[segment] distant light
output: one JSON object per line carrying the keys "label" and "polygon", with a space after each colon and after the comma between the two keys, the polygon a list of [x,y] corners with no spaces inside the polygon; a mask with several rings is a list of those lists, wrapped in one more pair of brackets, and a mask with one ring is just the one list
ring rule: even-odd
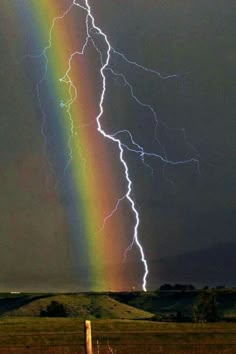
{"label": "distant light", "polygon": [[10,294],[19,294],[21,293],[17,291],[14,291],[10,292]]}

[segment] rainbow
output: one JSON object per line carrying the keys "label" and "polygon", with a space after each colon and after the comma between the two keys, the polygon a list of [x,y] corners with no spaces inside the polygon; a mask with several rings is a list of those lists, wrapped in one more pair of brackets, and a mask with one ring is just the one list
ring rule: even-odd
{"label": "rainbow", "polygon": [[[104,224],[104,220],[114,208],[118,199],[125,194],[125,186],[122,177],[122,168],[114,162],[114,156],[118,156],[118,152],[115,146],[98,133],[95,119],[98,113],[98,93],[101,88],[101,83],[98,79],[98,75],[95,50],[89,44],[84,55],[75,54],[70,63],[69,79],[65,75],[69,68],[69,60],[72,54],[82,48],[86,37],[85,28],[85,13],[80,9],[73,7],[62,19],[62,16],[70,6],[70,2],[63,0],[42,0],[23,3],[18,16],[25,21],[29,20],[32,27],[34,40],[29,49],[40,48],[40,53],[45,47],[47,59],[43,54],[37,58],[26,58],[27,65],[32,62],[33,67],[37,67],[37,77],[39,96],[39,101],[35,100],[34,104],[38,106],[40,100],[41,108],[41,120],[45,118],[44,127],[47,143],[47,149],[53,163],[53,167],[57,175],[59,193],[70,199],[65,205],[70,227],[70,238],[73,243],[78,263],[83,264],[83,271],[78,269],[78,288],[95,291],[128,289],[132,286],[123,262],[124,251],[130,243],[132,235],[129,224],[133,222],[132,216],[128,214],[124,201],[116,213]],[[106,119],[102,118],[102,124],[106,130]]]}

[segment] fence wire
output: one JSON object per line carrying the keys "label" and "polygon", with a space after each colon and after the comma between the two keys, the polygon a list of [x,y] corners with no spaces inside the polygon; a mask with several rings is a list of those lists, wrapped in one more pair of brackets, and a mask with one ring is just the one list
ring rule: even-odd
{"label": "fence wire", "polygon": [[[180,354],[236,354],[236,332],[226,333],[235,336],[235,343],[224,344],[220,343],[202,343],[198,342],[194,343],[169,342],[161,343],[161,338],[166,335],[161,332],[161,337],[157,338],[160,333],[154,332],[136,332],[132,331],[121,333],[123,332],[93,332],[93,354]],[[16,333],[0,333],[0,354],[84,354],[84,331],[74,331],[72,332],[60,332]],[[152,336],[154,333],[157,337]]]}

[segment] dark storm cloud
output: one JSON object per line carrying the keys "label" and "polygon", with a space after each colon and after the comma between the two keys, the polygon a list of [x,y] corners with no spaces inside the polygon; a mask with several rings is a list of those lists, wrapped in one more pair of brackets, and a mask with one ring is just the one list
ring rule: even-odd
{"label": "dark storm cloud", "polygon": [[[148,170],[143,170],[137,159],[130,161],[135,179],[136,195],[142,217],[141,236],[149,259],[160,259],[164,256],[179,254],[193,250],[213,247],[217,243],[235,240],[236,219],[235,214],[235,191],[236,166],[235,162],[236,144],[235,133],[236,55],[235,36],[236,26],[234,18],[235,8],[235,1],[189,1],[185,2],[173,1],[129,1],[124,8],[122,1],[112,2],[105,0],[98,4],[92,1],[100,17],[99,23],[108,34],[114,47],[123,52],[131,59],[149,67],[157,69],[164,73],[184,73],[179,79],[162,81],[152,75],[140,72],[127,65],[122,67],[133,82],[136,94],[156,109],[159,117],[171,128],[185,128],[186,136],[160,128],[158,137],[165,147],[168,157],[174,159],[199,155],[200,167],[200,176],[195,166],[177,167],[167,166],[163,174],[163,164],[154,162],[155,172],[153,177],[148,176]],[[109,113],[114,115],[121,129],[122,124],[132,130],[136,138],[149,149],[154,147],[152,136],[153,127],[150,115],[134,107],[117,86],[117,95],[124,106],[124,110],[113,100],[113,105]],[[155,266],[151,265],[154,275],[151,280],[155,282],[158,276]],[[218,261],[223,269],[224,253]],[[121,63],[117,60],[116,67],[120,69]],[[117,16],[110,16],[114,12]]]}
{"label": "dark storm cloud", "polygon": [[[183,74],[177,79],[164,81],[123,64],[118,59],[114,64],[118,70],[122,68],[133,83],[137,95],[157,110],[159,118],[171,128],[185,128],[187,139],[182,133],[160,127],[158,131],[158,138],[166,150],[168,157],[174,160],[200,156],[200,176],[195,164],[179,167],[165,166],[159,161],[147,160],[154,168],[153,177],[135,156],[127,155],[135,188],[135,194],[141,217],[141,237],[150,265],[150,284],[165,280],[180,281],[183,265],[177,256],[184,254],[185,264],[190,264],[192,259],[188,252],[195,252],[193,271],[182,279],[191,282],[191,276],[198,282],[215,282],[222,280],[231,267],[222,267],[229,252],[229,247],[224,247],[221,257],[216,258],[212,256],[217,247],[217,255],[221,254],[217,244],[223,242],[227,244],[235,239],[235,181],[236,173],[235,158],[236,146],[235,131],[236,57],[235,34],[236,30],[235,15],[235,1],[178,1],[140,0],[136,1],[92,0],[92,4],[99,24],[108,35],[113,46],[124,53],[131,59],[166,74],[173,73]],[[0,180],[1,196],[0,200],[1,218],[0,267],[5,270],[4,282],[11,278],[11,285],[17,278],[20,285],[26,273],[30,283],[40,278],[44,283],[49,273],[54,283],[60,273],[70,278],[72,252],[68,243],[68,227],[63,203],[69,203],[65,198],[47,194],[42,186],[42,170],[47,169],[43,148],[39,114],[30,104],[34,88],[27,80],[23,65],[16,65],[16,57],[24,55],[15,44],[20,38],[20,32],[8,39],[4,34],[5,28],[2,24],[0,40],[0,48],[6,48],[0,59],[1,90],[0,101]],[[109,77],[111,101],[106,100],[106,113],[103,119],[109,130],[129,128],[135,136],[148,150],[155,149],[160,152],[160,147],[153,138],[153,115],[133,104],[123,83]],[[204,274],[207,267],[215,269],[206,278]],[[202,261],[204,264],[196,277],[197,270]],[[33,271],[27,274],[27,270],[34,263]],[[225,280],[232,284],[232,279],[228,276]],[[218,279],[216,269],[221,269]],[[206,261],[210,253],[210,262]]]}

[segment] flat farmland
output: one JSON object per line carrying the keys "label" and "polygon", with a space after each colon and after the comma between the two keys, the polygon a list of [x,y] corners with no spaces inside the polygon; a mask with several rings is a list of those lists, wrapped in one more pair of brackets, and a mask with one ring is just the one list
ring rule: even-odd
{"label": "flat farmland", "polygon": [[[226,323],[222,322],[210,324],[208,323],[197,324],[187,323],[170,323],[136,320],[93,320],[92,325],[93,347],[94,353],[102,354],[105,353],[113,353],[120,354],[153,353],[182,354],[187,353],[195,354],[236,353],[236,323]],[[41,353],[84,353],[83,340],[84,340],[83,327],[83,321],[77,318],[11,318],[0,318],[0,353]]]}

